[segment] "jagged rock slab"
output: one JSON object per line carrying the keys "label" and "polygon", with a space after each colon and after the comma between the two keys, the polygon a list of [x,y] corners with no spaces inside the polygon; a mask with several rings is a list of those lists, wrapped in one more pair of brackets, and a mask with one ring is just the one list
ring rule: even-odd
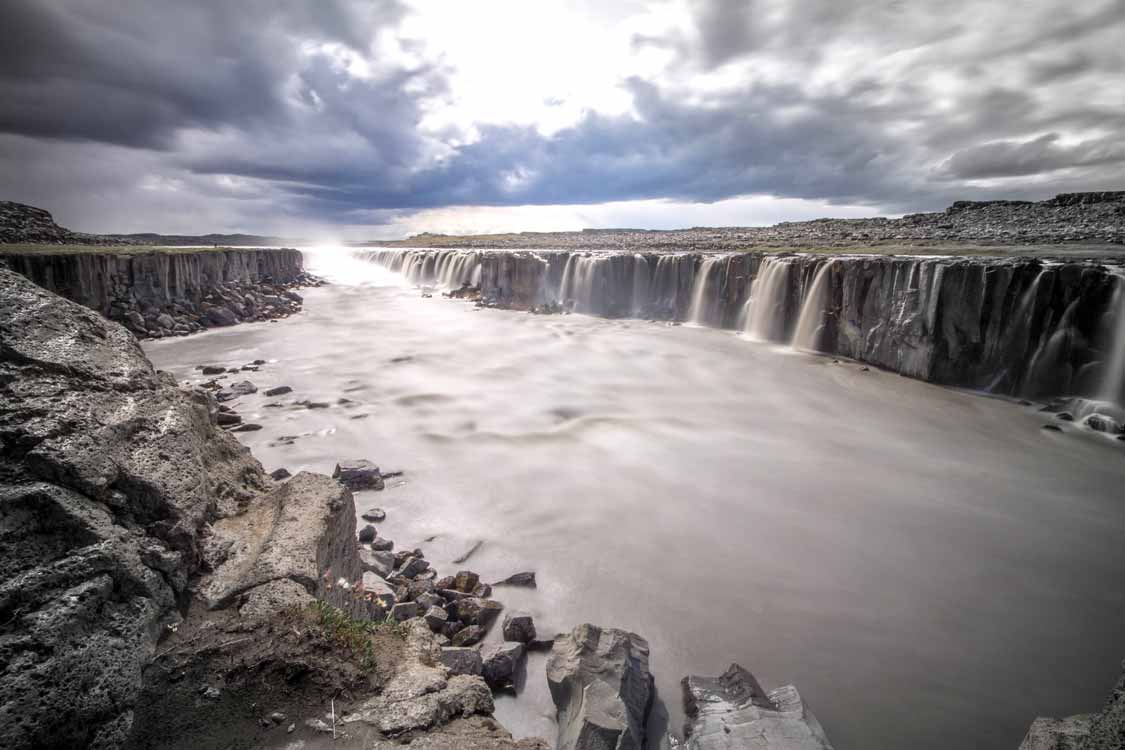
{"label": "jagged rock slab", "polygon": [[1020,745],[1018,750],[1080,750],[1089,736],[1090,729],[1095,717],[1092,713],[1059,719],[1040,717],[1034,721]]}
{"label": "jagged rock slab", "polygon": [[689,718],[685,731],[687,750],[740,750],[752,748],[767,750],[831,750],[831,745],[815,716],[807,709],[795,687],[788,685],[766,694],[751,673],[736,664],[719,677],[687,676],[683,681],[685,707]]}
{"label": "jagged rock slab", "polygon": [[240,516],[221,520],[213,528],[212,544],[228,549],[227,557],[200,588],[200,595],[210,610],[226,606],[241,594],[273,581],[288,580],[298,583],[312,596],[329,601],[345,610],[353,611],[355,602],[347,595],[347,588],[338,584],[339,578],[351,585],[361,582],[362,570],[355,545],[355,510],[351,492],[325,475],[301,472],[277,488],[257,505]]}
{"label": "jagged rock slab", "polygon": [[546,666],[549,689],[556,708],[559,729],[556,750],[600,750],[605,747],[620,750],[642,750],[645,744],[645,728],[653,696],[653,681],[649,669],[649,649],[647,641],[637,634],[583,623],[569,634],[556,639]]}
{"label": "jagged rock slab", "polygon": [[182,392],[171,379],[156,373],[126,329],[40,288],[19,275],[0,268],[0,617],[5,669],[0,685],[0,746],[7,749],[121,746],[130,730],[143,667],[152,654],[161,628],[178,620],[175,604],[202,560],[201,537],[206,523],[219,515],[236,513],[271,484],[256,461],[214,422],[218,407],[204,392]]}

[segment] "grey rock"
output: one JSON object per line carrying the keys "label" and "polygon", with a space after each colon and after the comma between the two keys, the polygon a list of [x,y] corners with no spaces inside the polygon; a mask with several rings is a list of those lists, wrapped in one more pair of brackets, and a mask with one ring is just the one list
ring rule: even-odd
{"label": "grey rock", "polygon": [[214,375],[221,374],[225,372],[225,367],[221,366],[207,365],[202,367],[202,375]]}
{"label": "grey rock", "polygon": [[411,556],[402,563],[400,568],[395,572],[399,575],[409,578],[413,578],[430,569],[430,563],[423,559]]}
{"label": "grey rock", "polygon": [[203,319],[208,325],[221,327],[234,325],[239,322],[238,318],[233,311],[225,307],[217,306],[212,306],[204,314]]}
{"label": "grey rock", "polygon": [[91,310],[54,295],[20,275],[0,268],[0,400],[4,410],[4,447],[22,446],[20,451],[0,450],[0,549],[20,552],[0,568],[0,601],[6,601],[3,628],[4,673],[0,681],[0,747],[21,750],[36,747],[121,747],[130,733],[143,670],[165,625],[178,621],[177,602],[200,567],[204,545],[201,530],[220,512],[233,512],[268,489],[269,482],[259,466],[232,437],[215,427],[216,404],[204,390],[180,390],[172,377],[155,372],[131,332]]}
{"label": "grey rock", "polygon": [[804,704],[795,687],[788,686],[766,693],[748,671],[735,664],[719,677],[687,676],[683,681],[685,708],[689,719],[685,727],[686,750],[735,750],[749,746],[780,750],[831,750],[831,745],[815,717]]}
{"label": "grey rock", "polygon": [[439,607],[444,609],[445,601],[441,596],[431,590],[420,595],[416,599],[419,605],[428,609],[431,607]]}
{"label": "grey rock", "polygon": [[353,491],[368,490],[368,489],[379,490],[383,489],[384,485],[378,466],[370,461],[363,459],[344,461],[337,464],[332,476]]}
{"label": "grey rock", "polygon": [[257,388],[251,381],[240,381],[230,385],[229,389],[239,395],[249,395],[257,392]]}
{"label": "grey rock", "polygon": [[393,609],[397,603],[397,599],[393,590],[386,581],[372,571],[365,571],[362,577],[363,591],[365,599],[374,608],[368,612],[377,619],[389,613],[394,614]]}
{"label": "grey rock", "polygon": [[216,421],[219,426],[228,426],[240,424],[242,421],[242,417],[235,413],[229,411],[225,412],[221,411],[216,415]]}
{"label": "grey rock", "polygon": [[270,476],[275,480],[282,481],[291,477],[292,475],[287,468],[282,467],[270,472]]}
{"label": "grey rock", "polygon": [[474,624],[479,625],[486,629],[494,622],[502,609],[502,605],[498,602],[491,600],[483,600],[476,597],[465,597],[451,602],[451,607],[457,619],[467,624]]}
{"label": "grey rock", "polygon": [[244,423],[232,428],[230,432],[247,432],[258,431],[264,428],[262,425],[255,423]]}
{"label": "grey rock", "polygon": [[485,629],[477,625],[469,625],[455,632],[451,639],[453,646],[471,646],[480,642],[486,634]]}
{"label": "grey rock", "polygon": [[436,632],[440,632],[448,620],[448,615],[445,610],[436,606],[430,606],[424,614],[424,618],[431,629]]}
{"label": "grey rock", "polygon": [[268,397],[274,397],[291,393],[293,389],[289,386],[277,386],[264,391],[264,395]]}
{"label": "grey rock", "polygon": [[367,525],[358,532],[358,541],[361,543],[370,543],[374,541],[377,533],[375,527],[371,525]]}
{"label": "grey rock", "polygon": [[471,571],[460,571],[455,575],[452,588],[463,593],[471,594],[479,582],[479,575]]}
{"label": "grey rock", "polygon": [[166,313],[161,313],[156,320],[157,324],[163,329],[170,330],[174,328],[176,324],[174,319]]}
{"label": "grey rock", "polygon": [[532,617],[529,613],[522,611],[513,611],[505,616],[502,627],[502,633],[505,640],[524,644],[532,642],[536,637],[536,631]]}
{"label": "grey rock", "polygon": [[493,586],[511,586],[536,588],[536,573],[528,571],[516,573],[504,579],[493,584]]}
{"label": "grey rock", "polygon": [[400,602],[394,605],[391,610],[391,615],[396,621],[400,622],[419,616],[419,607],[416,602],[408,601],[406,602]]}
{"label": "grey rock", "polygon": [[601,748],[614,748],[618,750],[642,750],[645,744],[645,729],[653,694],[652,677],[648,669],[649,651],[647,641],[633,633],[583,624],[567,635],[556,639],[546,666],[549,689],[557,710],[558,726],[557,750],[595,750]]}
{"label": "grey rock", "polygon": [[441,650],[440,661],[453,675],[481,675],[483,670],[483,663],[480,649],[473,647],[443,647]]}
{"label": "grey rock", "polygon": [[373,507],[364,512],[361,517],[364,520],[373,523],[379,523],[386,519],[386,513],[382,508]]}
{"label": "grey rock", "polygon": [[512,687],[521,662],[525,655],[524,646],[520,643],[507,642],[495,644],[489,644],[481,647],[481,656],[483,663],[482,676],[492,689],[503,689]]}
{"label": "grey rock", "polygon": [[[394,541],[380,537],[371,542],[371,548],[376,551],[390,552],[394,546]],[[392,560],[393,562],[393,555]]]}
{"label": "grey rock", "polygon": [[378,551],[361,547],[358,552],[361,564],[364,570],[370,571],[385,579],[390,576],[393,570],[393,557],[390,553],[383,551]]}
{"label": "grey rock", "polygon": [[1059,719],[1042,717],[1035,719],[1020,745],[1018,750],[1081,750],[1089,736],[1090,730],[1096,715],[1086,714]]}

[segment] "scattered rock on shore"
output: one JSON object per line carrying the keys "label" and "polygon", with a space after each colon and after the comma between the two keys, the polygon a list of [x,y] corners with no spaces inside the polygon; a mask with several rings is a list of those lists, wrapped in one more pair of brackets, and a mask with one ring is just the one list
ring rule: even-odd
{"label": "scattered rock on shore", "polygon": [[528,571],[516,573],[504,579],[493,584],[493,586],[513,586],[535,588],[537,587],[535,572]]}
{"label": "scattered rock on shore", "polygon": [[373,490],[382,490],[384,486],[383,479],[378,466],[366,459],[357,459],[338,462],[332,476],[352,491]]}

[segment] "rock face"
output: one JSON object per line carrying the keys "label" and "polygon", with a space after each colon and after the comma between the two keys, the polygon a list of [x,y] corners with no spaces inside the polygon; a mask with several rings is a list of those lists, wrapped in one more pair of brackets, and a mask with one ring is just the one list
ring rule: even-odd
{"label": "rock face", "polygon": [[556,750],[599,750],[604,747],[619,750],[641,750],[645,745],[645,728],[653,695],[653,683],[649,668],[649,649],[647,641],[638,635],[615,629],[606,629],[584,623],[567,635],[556,639],[546,666],[549,689],[557,710],[559,730]]}
{"label": "rock face", "polygon": [[0,265],[5,265],[41,286],[124,324],[139,338],[180,335],[245,321],[276,319],[299,311],[302,299],[291,289],[319,282],[303,272],[302,254],[295,249],[240,249],[142,252],[126,249],[73,253],[29,252],[6,253],[0,245]]}
{"label": "rock face", "polygon": [[0,201],[0,244],[4,243],[101,244],[109,244],[114,241],[110,238],[73,232],[57,225],[49,212],[43,209],[10,201]]}
{"label": "rock face", "polygon": [[685,707],[689,718],[685,731],[687,750],[739,750],[752,747],[773,750],[831,750],[831,746],[819,723],[805,705],[796,689],[791,684],[765,694],[752,674],[735,663],[720,677],[687,676],[683,681]]}
{"label": "rock face", "polygon": [[1018,750],[1119,750],[1125,746],[1125,662],[1122,663],[1123,673],[1100,712],[1073,716],[1062,719],[1040,717],[1034,721]]}
{"label": "rock face", "polygon": [[217,516],[236,514],[270,485],[259,464],[214,422],[217,408],[204,392],[181,392],[171,378],[156,373],[129,332],[91,311],[49,293],[19,275],[0,269],[0,636],[6,669],[0,681],[0,745],[6,748],[57,747],[117,748],[129,732],[142,668],[153,652],[160,628],[179,619],[174,604],[187,593],[188,577],[202,564],[204,526]]}
{"label": "rock face", "polygon": [[[1049,262],[1029,258],[917,257],[912,256],[735,253],[725,254],[639,252],[627,253],[543,251],[537,252],[479,251],[482,295],[491,304],[522,309],[567,310],[601,316],[696,322],[703,325],[744,330],[755,338],[852,358],[930,382],[1039,398],[1060,395],[1103,396],[1113,351],[1118,346],[1116,320],[1125,313],[1125,278],[1094,262]],[[420,251],[382,250],[373,256]],[[751,302],[755,285],[761,279],[757,301]],[[462,252],[453,250],[429,250],[431,254]]]}

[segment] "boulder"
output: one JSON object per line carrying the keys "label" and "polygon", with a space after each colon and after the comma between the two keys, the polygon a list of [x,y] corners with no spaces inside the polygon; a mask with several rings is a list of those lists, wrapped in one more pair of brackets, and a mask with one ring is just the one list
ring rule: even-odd
{"label": "boulder", "polygon": [[485,629],[477,625],[470,625],[457,630],[454,634],[451,639],[453,646],[471,646],[480,642],[486,634]]}
{"label": "boulder", "polygon": [[653,695],[653,681],[648,667],[649,651],[648,642],[637,634],[583,623],[569,634],[556,639],[546,665],[548,684],[557,711],[558,731],[557,750],[598,750],[605,747],[620,750],[642,750],[645,744],[645,729]]}
{"label": "boulder", "polygon": [[401,567],[395,573],[406,578],[413,578],[417,576],[430,568],[430,563],[423,559],[413,556],[409,556],[401,563]]}
{"label": "boulder", "polygon": [[240,381],[230,385],[229,389],[239,395],[249,395],[257,392],[257,387],[250,381]]}
{"label": "boulder", "polygon": [[387,552],[374,550],[363,547],[359,549],[359,556],[361,565],[365,571],[370,571],[385,579],[390,576],[393,570],[393,557]]}
{"label": "boulder", "polygon": [[210,326],[229,326],[237,324],[239,322],[238,318],[233,311],[225,307],[219,306],[212,306],[203,314],[203,321]]}
{"label": "boulder", "polygon": [[169,330],[173,329],[175,327],[176,323],[172,316],[166,313],[158,314],[156,321],[159,326],[164,329]]}
{"label": "boulder", "polygon": [[373,525],[367,525],[358,532],[358,541],[361,543],[370,543],[375,540],[377,531]]}
{"label": "boulder", "polygon": [[[394,546],[394,542],[391,540],[377,537],[374,541],[371,542],[371,548],[376,551],[390,552]],[[392,563],[393,561],[393,555],[392,557]]]}
{"label": "boulder", "polygon": [[177,602],[188,595],[188,581],[200,570],[206,524],[261,497],[271,484],[258,464],[232,437],[215,427],[216,402],[203,390],[181,390],[171,376],[156,372],[130,331],[87,308],[60,298],[18,275],[0,267],[0,403],[4,412],[0,456],[0,587],[4,668],[0,683],[0,747],[12,750],[35,748],[122,747],[130,733],[141,688],[141,674],[166,626],[180,621]]}
{"label": "boulder", "polygon": [[221,374],[225,372],[226,368],[222,366],[206,365],[201,368],[203,375],[214,375]]}
{"label": "boulder", "polygon": [[751,673],[735,663],[724,674],[717,677],[687,676],[683,681],[685,709],[688,717],[685,729],[686,750],[737,750],[747,747],[759,747],[771,750],[831,750],[831,745],[814,715],[807,709],[795,687],[788,685],[766,693]]}
{"label": "boulder", "polygon": [[412,601],[401,601],[393,605],[391,612],[392,618],[400,622],[419,616],[419,607],[417,603]]}
{"label": "boulder", "polygon": [[383,490],[384,484],[378,466],[370,461],[363,459],[344,461],[337,464],[332,476],[349,489],[353,491],[371,490]]}
{"label": "boulder", "polygon": [[471,571],[460,571],[455,575],[452,588],[463,593],[471,594],[479,583],[479,575]]}
{"label": "boulder", "polygon": [[443,647],[441,650],[440,661],[453,675],[481,675],[483,670],[483,663],[480,650],[474,647]]}
{"label": "boulder", "polygon": [[264,395],[268,397],[274,397],[291,393],[293,389],[288,386],[278,386],[265,390]]}
{"label": "boulder", "polygon": [[525,644],[532,642],[536,637],[536,631],[532,617],[529,613],[522,611],[514,611],[505,616],[502,626],[502,633],[505,640]]}
{"label": "boulder", "polygon": [[504,689],[513,687],[518,669],[525,654],[524,646],[520,643],[504,642],[506,643],[489,644],[481,648],[481,656],[483,665],[482,676],[492,689]]}
{"label": "boulder", "polygon": [[270,477],[277,481],[284,481],[292,476],[288,469],[282,467],[270,472]]}
{"label": "boulder", "polygon": [[502,609],[502,605],[498,602],[491,600],[483,600],[476,597],[466,597],[451,602],[451,608],[457,619],[468,624],[475,624],[487,629],[497,617]]}
{"label": "boulder", "polygon": [[431,629],[436,632],[441,632],[448,619],[448,615],[444,609],[436,606],[430,606],[424,614],[424,618]]}

